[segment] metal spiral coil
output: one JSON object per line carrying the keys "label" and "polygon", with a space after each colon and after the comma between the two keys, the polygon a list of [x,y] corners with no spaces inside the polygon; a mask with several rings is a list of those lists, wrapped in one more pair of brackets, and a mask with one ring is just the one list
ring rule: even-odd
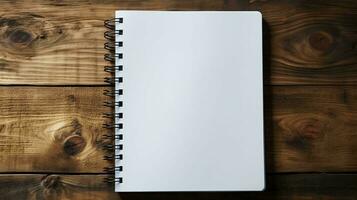
{"label": "metal spiral coil", "polygon": [[104,168],[104,171],[108,173],[114,173],[115,171],[119,172],[123,170],[123,167],[121,166],[117,166],[119,167],[108,167]]}
{"label": "metal spiral coil", "polygon": [[121,77],[107,77],[104,79],[104,83],[105,82],[109,84],[113,84],[112,85],[116,83],[117,82],[118,83],[122,83],[123,82],[123,78]]}
{"label": "metal spiral coil", "polygon": [[123,103],[122,101],[118,101],[114,102],[110,101],[105,101],[103,104],[103,106],[109,107],[113,108],[111,107],[122,107]]}
{"label": "metal spiral coil", "polygon": [[122,183],[123,181],[122,177],[117,178],[111,177],[106,177],[105,180],[105,182],[112,183]]}
{"label": "metal spiral coil", "polygon": [[[114,165],[109,167],[103,168],[105,172],[113,174],[114,173],[123,171],[123,166],[117,166],[114,162],[120,163],[123,158],[123,154],[121,152],[124,148],[123,144],[120,144],[117,142],[123,140],[123,135],[120,130],[123,129],[123,123],[120,121],[123,117],[123,113],[119,112],[115,112],[116,108],[119,108],[123,106],[123,101],[117,99],[120,99],[120,95],[123,95],[123,89],[115,89],[115,85],[117,85],[123,82],[123,77],[119,76],[123,69],[123,65],[115,65],[117,59],[123,59],[123,52],[116,52],[117,47],[123,47],[123,41],[115,41],[117,36],[123,35],[123,29],[118,28],[123,22],[123,18],[116,18],[104,21],[104,26],[109,30],[104,33],[104,38],[108,41],[104,44],[104,48],[109,52],[104,55],[104,59],[111,64],[104,66],[104,71],[110,75],[108,77],[104,78],[104,82],[113,88],[111,89],[105,89],[102,94],[111,98],[103,103],[103,106],[111,108],[111,112],[107,112],[103,113],[103,118],[105,118],[109,121],[103,124],[103,128],[108,129],[108,132],[102,136],[102,140],[107,142],[102,142],[102,147],[105,151],[104,160],[110,161]],[[106,177],[104,181],[108,183],[123,183],[123,177],[109,176],[111,177]]]}
{"label": "metal spiral coil", "polygon": [[122,71],[123,70],[123,66],[121,65],[117,65],[119,66],[106,66],[104,67],[104,71],[110,73],[115,73],[115,71]]}
{"label": "metal spiral coil", "polygon": [[115,96],[120,95],[124,94],[123,93],[123,90],[122,89],[118,89],[110,90],[105,89],[103,93],[104,95],[110,97],[115,98]]}

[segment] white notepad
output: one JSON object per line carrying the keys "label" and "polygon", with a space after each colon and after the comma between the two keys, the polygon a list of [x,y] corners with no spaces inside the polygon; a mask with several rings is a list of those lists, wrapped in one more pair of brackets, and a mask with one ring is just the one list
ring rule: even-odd
{"label": "white notepad", "polygon": [[116,84],[115,88],[123,93],[116,93],[116,102],[122,102],[122,107],[116,107],[116,113],[122,113],[122,118],[116,120],[122,127],[116,129],[117,145],[122,145],[122,150],[116,150],[116,170],[115,177],[121,180],[114,185],[117,192],[136,191],[258,191],[264,188],[263,106],[262,57],[262,17],[259,12],[211,11],[117,11],[115,27],[116,31],[116,66],[121,66],[116,72],[116,78],[122,77],[122,82]]}

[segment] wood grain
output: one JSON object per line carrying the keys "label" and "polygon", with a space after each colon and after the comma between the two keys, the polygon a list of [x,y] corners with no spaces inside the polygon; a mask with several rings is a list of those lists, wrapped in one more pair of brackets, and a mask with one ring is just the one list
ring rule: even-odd
{"label": "wood grain", "polygon": [[287,172],[307,172],[356,171],[357,167],[357,150],[356,146],[357,142],[356,132],[357,124],[357,91],[355,87],[349,86],[332,87],[330,86],[276,86],[271,88],[267,88],[265,99],[266,116],[265,125],[266,129],[265,134],[266,138],[268,155],[267,160],[270,171]]}
{"label": "wood grain", "polygon": [[[61,199],[121,199],[125,200],[138,199],[205,199],[210,200],[233,199],[356,199],[357,174],[327,174],[319,172],[335,172],[352,173],[357,171],[357,90],[354,86],[357,82],[357,3],[353,0],[334,1],[330,0],[293,1],[289,0],[169,0],[165,1],[155,0],[115,0],[101,1],[97,0],[57,1],[35,0],[0,0],[0,86],[0,150],[0,199]],[[260,10],[264,19],[264,81],[266,85],[275,85],[265,87],[265,135],[267,171],[276,173],[267,176],[267,191],[262,193],[146,193],[118,194],[113,192],[113,187],[101,182],[107,175],[102,174],[103,168],[112,165],[102,160],[103,154],[101,136],[107,132],[102,127],[103,119],[100,114],[109,110],[101,105],[105,99],[102,93],[103,87],[94,87],[103,84],[104,53],[103,21],[113,17],[114,11],[120,9],[169,10]],[[87,87],[35,87],[41,85],[70,85]],[[9,86],[5,85],[36,85],[32,86]]]}
{"label": "wood grain", "polygon": [[117,200],[121,199],[118,193],[114,193],[114,188],[103,182],[105,176],[95,175],[64,175],[45,174],[41,175],[0,175],[0,199],[41,200],[69,200],[67,199],[76,200],[106,200],[110,199]]}
{"label": "wood grain", "polygon": [[226,192],[222,193],[214,192],[192,193],[193,192],[183,193],[174,192],[172,193],[114,193],[113,187],[102,182],[105,177],[104,175],[58,175],[54,174],[48,175],[25,175],[19,174],[17,175],[0,175],[0,199],[7,199],[40,200],[65,200],[69,199],[74,200],[120,200],[165,200],[169,199],[182,200],[191,200],[198,199],[217,200],[224,199],[228,200],[243,199],[290,199],[294,200],[335,199],[354,199],[357,194],[357,175],[321,174],[267,175],[267,187],[265,192]]}
{"label": "wood grain", "polygon": [[357,42],[357,5],[355,1],[351,0],[334,1],[330,0],[324,1],[317,0],[311,1],[249,0],[251,1],[227,0],[224,9],[231,10],[257,10],[261,11],[265,21],[264,28],[264,51],[265,61],[264,66],[266,74],[265,83],[274,85],[317,84],[321,85],[326,84],[356,84],[357,78]]}
{"label": "wood grain", "polygon": [[104,167],[108,165],[103,159],[103,155],[101,137],[107,131],[101,127],[105,121],[102,117],[102,112],[109,111],[102,104],[105,98],[102,94],[104,88],[62,87],[53,88],[51,87],[44,88],[40,87],[0,87],[0,108],[1,112],[0,137],[0,171],[30,171],[34,172],[49,171],[72,172],[102,172]]}
{"label": "wood grain", "polygon": [[[0,87],[1,122],[0,129],[0,172],[91,172],[100,173],[109,164],[102,160],[103,152],[97,142],[105,132],[101,127],[103,120],[100,113],[108,111],[102,104],[104,98],[102,94],[104,87]],[[357,123],[357,89],[352,86],[276,86],[266,87],[265,104],[265,127],[266,145],[268,172],[352,172],[357,170],[357,139],[356,135]]]}
{"label": "wood grain", "polygon": [[103,34],[105,30],[103,26],[103,20],[113,17],[114,10],[123,9],[178,10],[258,10],[262,12],[265,21],[264,25],[265,83],[275,85],[317,84],[322,85],[326,84],[330,85],[357,84],[357,6],[354,0],[326,1],[315,0],[307,2],[303,1],[255,0],[205,0],[183,1],[177,0],[161,1],[157,0],[141,1],[20,1],[13,2],[1,0],[0,12],[0,84],[61,85],[101,85],[105,76],[103,69],[105,63],[103,59],[104,51],[103,47],[104,41]]}

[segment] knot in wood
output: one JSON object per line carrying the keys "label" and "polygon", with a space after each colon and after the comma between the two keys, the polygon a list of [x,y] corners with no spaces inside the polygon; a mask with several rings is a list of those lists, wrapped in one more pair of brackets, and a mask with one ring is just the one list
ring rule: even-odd
{"label": "knot in wood", "polygon": [[319,137],[322,133],[323,126],[322,122],[312,119],[310,120],[304,121],[298,126],[300,126],[297,131],[298,131],[298,135],[306,139],[315,139]]}
{"label": "knot in wood", "polygon": [[10,52],[10,56],[17,57],[19,56],[32,57],[36,55],[36,50],[48,46],[52,46],[53,43],[57,42],[59,38],[63,37],[62,28],[53,24],[51,20],[47,20],[47,18],[43,16],[38,15],[34,13],[26,12],[18,12],[20,13],[6,14],[0,16],[0,36],[1,38],[0,43]]}
{"label": "knot in wood", "polygon": [[311,47],[316,50],[323,52],[328,52],[332,47],[334,42],[334,38],[333,37],[330,33],[322,31],[317,31],[319,32],[313,32],[309,37],[309,42]]}
{"label": "knot in wood", "polygon": [[24,30],[20,29],[10,31],[8,34],[9,39],[12,43],[24,45],[28,45],[33,39],[32,35]]}
{"label": "knot in wood", "polygon": [[74,135],[72,136],[68,136],[70,137],[66,138],[63,144],[63,149],[65,153],[71,156],[75,155],[81,152],[84,148],[86,144],[86,143],[83,137],[78,135]]}
{"label": "knot in wood", "polygon": [[60,177],[56,175],[50,175],[43,177],[41,182],[41,186],[47,189],[50,189],[58,187],[60,183]]}
{"label": "knot in wood", "polygon": [[307,150],[311,148],[316,140],[321,139],[324,135],[324,131],[326,128],[329,119],[324,116],[319,116],[312,114],[307,118],[305,113],[304,115],[296,115],[287,117],[280,121],[280,127],[284,129],[285,133],[285,138],[288,145],[296,149],[303,150]]}

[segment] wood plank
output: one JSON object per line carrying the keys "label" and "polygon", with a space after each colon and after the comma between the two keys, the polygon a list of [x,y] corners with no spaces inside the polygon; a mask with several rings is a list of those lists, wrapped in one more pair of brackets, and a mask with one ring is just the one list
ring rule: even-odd
{"label": "wood plank", "polygon": [[103,34],[105,30],[103,26],[103,21],[113,16],[114,10],[121,9],[181,10],[258,10],[262,12],[265,20],[264,48],[265,60],[265,83],[274,85],[297,84],[357,84],[357,6],[354,0],[326,1],[315,0],[307,2],[302,1],[278,0],[263,1],[259,0],[240,1],[236,0],[199,0],[187,1],[175,0],[161,1],[157,0],[141,1],[59,1],[11,1],[1,0],[0,15],[0,84],[63,85],[80,85],[103,84],[103,79],[106,75],[103,71],[104,62],[103,57],[105,52],[103,48],[104,41]]}
{"label": "wood plank", "polygon": [[114,193],[114,188],[111,186],[103,182],[105,176],[95,175],[45,175],[47,174],[39,175],[30,175],[0,175],[0,199],[15,200],[15,199],[30,200],[50,200],[54,199],[59,200],[106,200],[110,199],[117,200],[121,199],[118,193]]}
{"label": "wood plank", "polygon": [[[352,0],[337,1],[311,1],[307,4],[299,1],[248,1],[226,0],[223,10],[258,10],[262,12],[265,20],[264,50],[265,58],[265,83],[277,85],[294,84],[356,84],[356,71],[357,51],[355,42],[357,38],[357,7]],[[185,7],[181,9],[193,9],[190,7]]]}
{"label": "wood plank", "polygon": [[216,192],[205,192],[195,193],[191,192],[183,193],[176,192],[168,193],[162,193],[158,192],[152,193],[114,193],[113,186],[102,182],[106,175],[58,175],[54,174],[48,175],[27,175],[19,174],[17,175],[0,175],[0,199],[42,199],[40,200],[54,199],[62,200],[63,199],[80,200],[84,199],[89,200],[99,200],[116,199],[129,200],[133,199],[138,200],[149,200],[153,199],[158,200],[164,200],[168,199],[183,200],[199,199],[216,200],[225,199],[229,200],[238,199],[302,199],[306,200],[319,199],[354,199],[357,194],[357,174],[294,174],[272,175],[267,175],[267,189],[263,192],[226,192],[222,193]]}
{"label": "wood plank", "polygon": [[339,1],[327,0],[323,1],[317,0],[310,1],[270,0],[251,0],[247,1],[231,0],[226,0],[224,9],[229,10],[257,10],[261,11],[264,19],[264,55],[265,83],[277,85],[312,84],[356,84],[357,82],[357,18],[357,3],[353,0],[343,0]]}
{"label": "wood plank", "polygon": [[86,172],[102,172],[104,167],[109,164],[102,159],[105,152],[102,151],[100,137],[108,131],[101,127],[105,121],[102,116],[102,112],[111,111],[103,106],[103,101],[107,98],[102,94],[104,88],[66,87],[49,87],[45,88],[41,87],[0,87],[0,109],[1,113],[0,138],[0,171],[20,171],[39,172],[43,171]]}
{"label": "wood plank", "polygon": [[[0,87],[0,120],[0,172],[103,172],[103,168],[111,165],[101,159],[104,154],[97,142],[106,131],[100,126],[104,121],[100,113],[110,111],[101,104],[104,99],[102,92],[104,88],[99,87]],[[265,113],[267,165],[270,172],[352,172],[357,170],[357,139],[356,135],[357,123],[357,88],[350,86],[276,86],[266,87],[265,96]]]}
{"label": "wood plank", "polygon": [[357,91],[356,87],[350,86],[332,87],[328,86],[287,86],[280,86],[267,89],[265,98],[266,118],[265,124],[266,128],[265,137],[266,135],[269,169],[272,171],[287,172],[302,171],[317,171],[321,172],[342,171],[356,171],[357,167],[357,139],[356,135],[357,121]]}

